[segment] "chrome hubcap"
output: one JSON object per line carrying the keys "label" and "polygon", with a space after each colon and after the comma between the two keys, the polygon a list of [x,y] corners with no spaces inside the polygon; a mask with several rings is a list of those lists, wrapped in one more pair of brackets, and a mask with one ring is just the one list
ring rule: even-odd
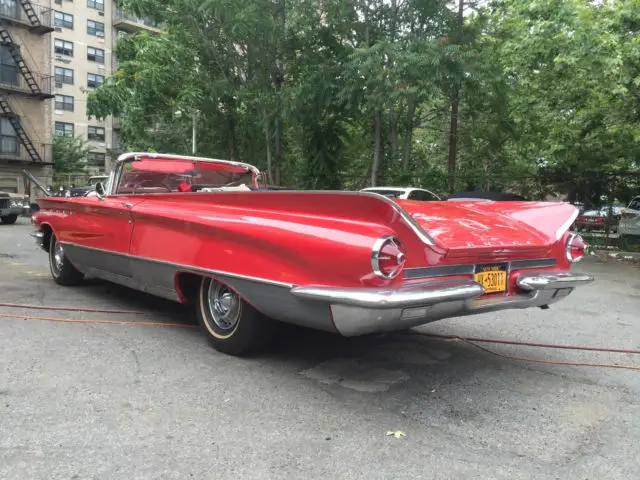
{"label": "chrome hubcap", "polygon": [[63,248],[61,244],[56,242],[54,249],[54,260],[55,268],[59,271],[63,268],[64,262],[64,252]]}
{"label": "chrome hubcap", "polygon": [[235,327],[240,316],[241,304],[240,299],[237,294],[218,282],[212,281],[208,289],[207,302],[210,315],[216,326],[223,330],[229,330]]}

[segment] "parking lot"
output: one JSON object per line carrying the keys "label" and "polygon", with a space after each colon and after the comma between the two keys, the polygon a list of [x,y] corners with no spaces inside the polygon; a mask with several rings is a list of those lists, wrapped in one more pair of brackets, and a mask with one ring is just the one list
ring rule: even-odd
{"label": "parking lot", "polygon": [[[291,329],[272,352],[246,360],[214,352],[192,322],[192,312],[179,305],[96,280],[74,288],[58,287],[50,278],[46,256],[30,238],[28,219],[21,218],[15,226],[0,226],[0,302],[41,306],[66,306],[145,311],[145,315],[52,311],[0,306],[0,479],[283,479],[398,479],[413,478],[436,479],[627,479],[640,477],[640,371],[534,363],[497,357],[466,344],[406,334],[350,339]],[[548,310],[509,311],[437,322],[418,329],[423,332],[563,344],[640,348],[640,269],[635,266],[586,258],[576,269],[594,274],[597,280]],[[640,366],[640,356],[482,344],[496,352],[535,359],[633,365]],[[42,317],[177,323],[184,326],[128,325],[45,321]],[[406,434],[397,438],[386,433],[398,431]]]}

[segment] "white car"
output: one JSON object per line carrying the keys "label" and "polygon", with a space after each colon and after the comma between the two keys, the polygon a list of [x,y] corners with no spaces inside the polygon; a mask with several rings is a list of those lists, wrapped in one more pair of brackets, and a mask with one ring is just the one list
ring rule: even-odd
{"label": "white car", "polygon": [[391,198],[421,201],[441,201],[440,197],[432,192],[425,189],[415,188],[407,187],[409,188],[401,187],[370,187],[360,190],[364,192],[376,193]]}
{"label": "white car", "polygon": [[622,214],[618,227],[618,233],[623,236],[636,237],[640,238],[640,195],[639,195],[632,199],[628,206]]}

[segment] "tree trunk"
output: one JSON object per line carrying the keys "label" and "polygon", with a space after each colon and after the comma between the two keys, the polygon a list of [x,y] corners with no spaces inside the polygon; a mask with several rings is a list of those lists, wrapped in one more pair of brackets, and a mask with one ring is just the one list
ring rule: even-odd
{"label": "tree trunk", "polygon": [[238,151],[236,133],[235,122],[233,119],[229,119],[229,141],[230,161],[238,161]]}
{"label": "tree trunk", "polygon": [[390,107],[390,111],[389,113],[390,117],[389,122],[390,133],[391,147],[391,157],[393,163],[398,159],[398,150],[399,152],[398,143],[398,126],[399,114],[394,107]]}
{"label": "tree trunk", "polygon": [[457,143],[458,110],[459,104],[459,99],[457,89],[453,97],[451,105],[451,115],[449,141],[449,161],[448,165],[449,187],[449,193],[451,194],[455,193],[455,173],[456,165]]}
{"label": "tree trunk", "polygon": [[412,137],[414,126],[415,103],[415,99],[413,96],[409,99],[407,107],[406,128],[404,138],[403,158],[402,165],[404,172],[408,172],[409,168],[410,160],[412,152]]}
{"label": "tree trunk", "polygon": [[282,131],[283,127],[282,122],[278,111],[278,115],[276,119],[275,132],[275,148],[274,177],[274,181],[275,185],[280,185],[281,179],[281,171],[280,167],[281,163],[282,147]]}
{"label": "tree trunk", "polygon": [[280,38],[276,44],[275,75],[274,82],[276,97],[275,137],[274,162],[274,183],[280,186],[281,178],[282,149],[283,141],[282,103],[281,92],[285,74],[283,49],[286,36],[285,25],[286,27],[286,0],[280,0],[279,16]]}
{"label": "tree trunk", "polygon": [[373,187],[377,186],[378,174],[381,161],[382,151],[382,122],[380,109],[375,111],[374,118],[374,145],[373,158],[371,172],[371,186]]}
{"label": "tree trunk", "polygon": [[271,143],[271,133],[269,120],[266,111],[264,113],[264,120],[265,124],[264,129],[266,149],[267,161],[267,172],[268,182],[271,183],[274,181],[273,172],[272,156]]}

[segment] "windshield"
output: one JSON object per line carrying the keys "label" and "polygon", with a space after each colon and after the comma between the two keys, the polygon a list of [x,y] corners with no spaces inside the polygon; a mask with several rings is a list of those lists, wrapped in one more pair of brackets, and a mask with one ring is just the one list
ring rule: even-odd
{"label": "windshield", "polygon": [[182,160],[142,159],[125,164],[115,194],[128,194],[200,191],[225,187],[237,187],[248,190],[257,187],[257,180],[254,172],[245,166],[223,163]]}

